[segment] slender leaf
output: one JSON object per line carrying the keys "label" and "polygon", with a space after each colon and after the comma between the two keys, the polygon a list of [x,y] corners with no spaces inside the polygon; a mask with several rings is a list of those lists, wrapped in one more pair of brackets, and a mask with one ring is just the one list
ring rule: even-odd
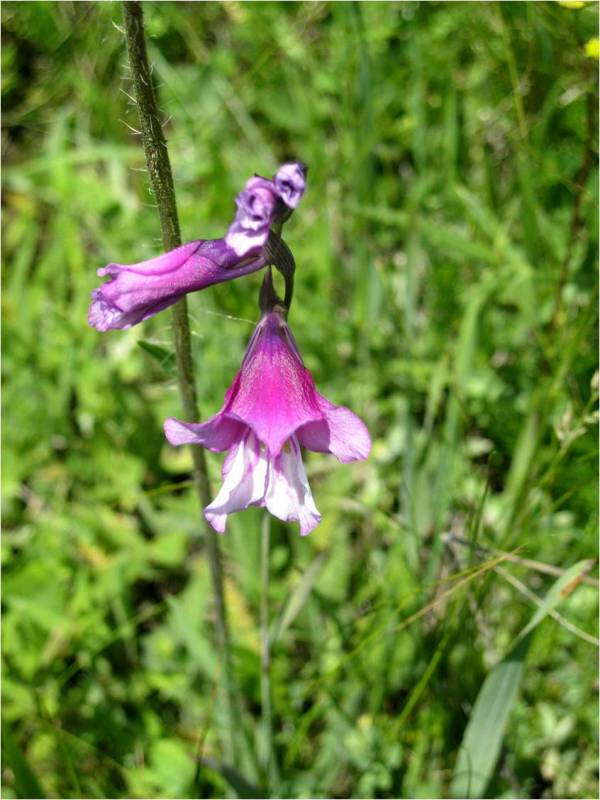
{"label": "slender leaf", "polygon": [[518,693],[527,654],[534,630],[558,603],[572,591],[591,566],[590,560],[582,560],[571,567],[554,583],[529,622],[517,637],[507,656],[489,672],[480,690],[465,732],[455,767],[451,788],[451,796],[468,798],[483,797],[496,765],[509,716]]}
{"label": "slender leaf", "polygon": [[3,721],[2,726],[2,736],[3,766],[10,769],[14,775],[15,783],[15,788],[18,796],[22,798],[45,798],[46,796],[35,774],[31,768],[13,736],[10,726]]}
{"label": "slender leaf", "polygon": [[202,765],[220,774],[235,791],[240,798],[261,798],[265,796],[265,791],[249,781],[234,767],[211,758],[202,758]]}
{"label": "slender leaf", "polygon": [[302,609],[318,577],[326,559],[326,553],[321,553],[316,557],[303,574],[302,578],[291,594],[280,618],[276,624],[271,636],[271,647],[282,636]]}
{"label": "slender leaf", "polygon": [[160,346],[147,341],[139,341],[138,346],[145,352],[158,362],[161,367],[169,374],[176,375],[175,357],[172,351]]}

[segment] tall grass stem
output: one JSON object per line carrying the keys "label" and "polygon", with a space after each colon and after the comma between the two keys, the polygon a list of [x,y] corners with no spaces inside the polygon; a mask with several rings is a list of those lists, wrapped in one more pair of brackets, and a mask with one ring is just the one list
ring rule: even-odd
{"label": "tall grass stem", "polygon": [[[160,119],[148,61],[144,29],[143,11],[140,2],[125,0],[123,4],[126,39],[135,98],[137,104],[143,142],[150,183],[159,215],[164,249],[169,250],[181,245],[181,239],[173,180],[167,146]],[[230,640],[225,601],[221,555],[215,533],[206,522],[205,527],[205,539],[214,595],[217,642],[222,668],[222,681],[221,692],[227,720],[228,736],[224,743],[228,758],[236,760],[236,709],[233,691]],[[189,323],[186,299],[182,298],[172,309],[172,323],[179,390],[185,418],[189,421],[196,421],[199,417]],[[202,508],[210,503],[211,493],[204,451],[201,447],[192,447],[194,481]]]}
{"label": "tall grass stem", "polygon": [[265,773],[271,794],[275,788],[274,784],[277,779],[277,774],[273,746],[272,708],[271,701],[271,651],[269,621],[270,548],[270,515],[265,512],[261,528],[261,546],[260,579],[261,590],[260,601],[261,664],[262,743]]}

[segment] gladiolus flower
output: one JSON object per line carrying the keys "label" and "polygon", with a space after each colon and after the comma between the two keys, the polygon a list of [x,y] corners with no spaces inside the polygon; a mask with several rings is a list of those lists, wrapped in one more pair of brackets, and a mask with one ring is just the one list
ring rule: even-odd
{"label": "gladiolus flower", "polygon": [[205,423],[188,423],[172,418],[167,419],[164,426],[166,438],[172,445],[197,444],[215,452],[228,451],[222,470],[223,484],[217,496],[203,512],[215,531],[224,532],[228,514],[253,506],[264,506],[273,515],[284,521],[299,521],[301,535],[307,535],[319,522],[321,517],[315,505],[303,465],[300,446],[314,451],[333,453],[343,464],[368,457],[371,444],[367,429],[362,420],[347,408],[334,405],[317,392],[311,374],[305,367],[288,325],[279,312],[270,311],[263,316],[251,339],[240,369],[227,393],[222,409]]}
{"label": "gladiolus flower", "polygon": [[109,280],[93,291],[88,316],[88,324],[100,331],[129,328],[175,303],[186,294],[257,271],[268,263],[263,251],[267,243],[271,225],[285,221],[297,205],[305,187],[305,169],[297,161],[281,166],[273,180],[257,177],[251,178],[236,199],[236,216],[224,239],[192,241],[154,258],[133,265],[111,264],[97,271],[99,276],[109,276]]}

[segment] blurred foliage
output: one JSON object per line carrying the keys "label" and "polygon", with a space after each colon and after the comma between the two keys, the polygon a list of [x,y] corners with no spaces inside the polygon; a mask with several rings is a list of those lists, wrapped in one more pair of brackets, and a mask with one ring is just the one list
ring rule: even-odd
{"label": "blurred foliage", "polygon": [[[283,626],[272,656],[277,784],[263,789],[281,797],[445,797],[463,734],[482,682],[536,609],[530,598],[491,566],[463,583],[452,578],[500,549],[561,569],[597,554],[597,5],[593,3],[162,3],[145,4],[149,44],[173,165],[185,239],[219,237],[231,218],[234,195],[252,173],[270,174],[283,159],[297,156],[310,164],[309,191],[285,233],[299,268],[291,325],[321,392],[365,417],[374,438],[369,461],[347,467],[312,453],[306,464],[323,524],[305,541],[290,527],[273,520],[271,603],[275,629],[295,588],[311,590],[297,615]],[[129,331],[100,335],[86,326],[86,311],[97,268],[112,260],[131,263],[160,252],[159,228],[143,169],[118,3],[14,2],[2,4],[4,294],[3,581],[3,797],[231,797],[233,779],[219,774],[218,661],[213,648],[210,587],[196,500],[189,487],[190,456],[165,445],[161,420],[180,411],[173,376],[137,343],[170,348],[168,313]],[[489,797],[597,797],[597,651],[581,632],[597,637],[597,583],[581,583],[535,633]],[[261,708],[258,621],[260,510],[235,515],[223,543],[235,658],[249,748],[239,770],[248,782],[266,787],[255,745]],[[252,329],[260,275],[190,297],[203,415],[217,411]],[[520,560],[502,566],[531,593],[543,598],[555,578]],[[215,486],[221,458],[209,456]]]}

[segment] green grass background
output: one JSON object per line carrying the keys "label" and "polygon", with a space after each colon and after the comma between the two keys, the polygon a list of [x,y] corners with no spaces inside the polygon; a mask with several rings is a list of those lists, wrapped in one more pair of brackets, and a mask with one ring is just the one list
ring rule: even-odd
{"label": "green grass background", "polygon": [[[563,570],[597,551],[597,61],[593,55],[598,19],[595,3],[164,3],[145,3],[149,49],[170,148],[184,240],[221,236],[232,216],[233,197],[253,172],[269,175],[284,160],[296,156],[310,164],[308,192],[285,232],[299,269],[290,325],[321,392],[364,417],[374,438],[369,461],[345,466],[324,455],[307,454],[307,471],[324,522],[305,540],[294,527],[272,520],[270,607],[276,629],[292,595],[308,594],[283,627],[272,654],[275,775],[265,773],[260,740],[259,562],[261,510],[236,515],[222,540],[237,686],[242,699],[246,754],[236,766],[247,781],[273,797],[447,797],[460,744],[483,681],[528,621],[556,578],[522,561],[491,568],[490,553],[457,542],[456,537]],[[148,189],[126,61],[119,3],[3,3],[3,543],[3,797],[220,797],[240,794],[239,777],[222,775],[219,661],[214,648],[210,586],[196,497],[189,485],[191,456],[165,445],[161,421],[180,412],[174,375],[138,346],[140,339],[171,348],[168,312],[129,331],[100,334],[86,326],[86,311],[97,268],[111,261],[134,262],[160,253],[159,225]],[[536,631],[486,797],[597,797],[597,583],[580,583]],[[257,318],[258,274],[189,297],[203,417],[217,411]],[[214,487],[218,482],[221,457],[208,455]],[[486,564],[468,583],[452,577]]]}

